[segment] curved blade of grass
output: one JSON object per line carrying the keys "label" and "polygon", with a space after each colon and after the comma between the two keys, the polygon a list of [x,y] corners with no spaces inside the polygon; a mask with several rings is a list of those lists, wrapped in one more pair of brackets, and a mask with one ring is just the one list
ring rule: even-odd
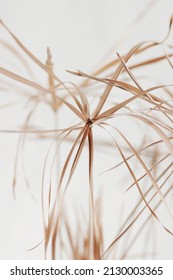
{"label": "curved blade of grass", "polygon": [[[140,153],[145,150],[153,146],[154,144],[154,146],[158,144],[163,143],[163,140],[159,140],[157,141],[156,141],[152,143],[137,151],[139,153]],[[124,161],[121,161],[121,162],[112,167],[108,169],[103,172],[102,172],[98,175],[104,174],[104,173],[112,170],[122,165],[123,163],[124,165]],[[132,155],[126,158],[126,160],[128,160],[134,157],[135,156],[133,153]],[[170,140],[173,139],[173,137],[169,137]],[[170,155],[169,153],[168,155]]]}
{"label": "curved blade of grass", "polygon": [[[0,73],[6,76],[23,84],[27,85],[40,91],[46,94],[52,94],[50,90],[48,90],[45,88],[36,83],[31,81],[16,74],[1,67],[0,68]],[[79,118],[83,120],[84,118],[84,117],[81,113],[81,112],[76,109],[73,105],[61,98],[57,96],[55,97],[67,106],[67,107],[71,108],[69,109],[74,112]]]}
{"label": "curved blade of grass", "polygon": [[37,58],[24,46],[21,42],[13,33],[3,22],[4,21],[0,20],[0,23],[7,31],[12,37],[20,48],[22,49],[27,56],[41,68],[50,75],[53,79],[57,80],[60,84],[63,84],[57,76],[52,73],[52,71],[51,71]]}
{"label": "curved blade of grass", "polygon": [[[129,217],[132,217],[135,213],[141,204],[142,204],[143,200],[142,197],[130,213],[129,215],[122,225],[119,231],[118,235],[122,232],[124,227],[125,227],[129,220]],[[157,182],[162,179],[163,175],[164,177],[166,173],[172,168],[173,164],[173,163],[170,163],[162,172],[156,179]],[[150,190],[151,192],[153,188],[152,185],[148,188],[144,194],[145,198],[150,192]],[[157,194],[157,193],[156,191],[154,196],[158,195]],[[162,187],[164,186],[162,183]],[[131,187],[130,185],[129,189]],[[161,200],[160,201],[161,203]]]}
{"label": "curved blade of grass", "polygon": [[[100,99],[100,101],[97,106],[95,110],[92,115],[93,118],[98,116],[98,115],[103,107],[105,103],[112,88],[112,85],[107,85]],[[124,60],[126,63],[142,45],[146,43],[142,42],[134,46],[127,54],[124,58]],[[112,80],[117,80],[117,79],[121,72],[123,68],[122,64],[120,64],[117,68],[113,76],[112,75]]]}
{"label": "curved blade of grass", "polygon": [[[136,240],[138,238],[139,234],[143,229],[144,227],[152,217],[152,215],[151,215],[145,220],[147,221],[143,222],[141,226],[131,241],[127,248],[127,252]],[[161,186],[162,187],[163,187],[168,179],[172,176],[172,171],[165,180]],[[164,195],[166,197],[172,189],[173,185],[173,183],[171,186]],[[154,208],[154,211],[156,211],[159,206],[160,206],[161,202],[160,200]],[[173,235],[173,234],[168,228],[164,227],[164,228],[169,234]],[[151,202],[156,194],[157,193],[155,193],[150,199]],[[124,253],[121,258],[125,258],[126,254]],[[146,209],[142,209],[140,214],[142,214],[142,212]]]}
{"label": "curved blade of grass", "polygon": [[[152,166],[153,167],[149,169],[149,173],[150,172],[156,168],[157,166],[158,168],[158,165],[167,159],[170,155],[171,154],[167,154],[167,155],[160,159],[157,163]],[[138,178],[138,182],[139,181],[146,177],[147,175],[147,173],[145,173],[140,177]],[[126,192],[130,190],[134,185],[134,183],[132,183],[128,188],[126,191]]]}
{"label": "curved blade of grass", "polygon": [[[84,94],[82,94],[80,90],[79,90],[77,86],[75,86],[75,84],[68,82],[73,85],[73,86],[77,91],[79,95],[80,99],[81,97],[82,104],[80,103],[76,96],[76,91],[75,94],[72,90],[71,92],[71,95],[73,98],[79,109],[86,119],[86,113],[85,109],[86,103],[86,98],[84,98]],[[66,84],[65,82],[64,84]]]}
{"label": "curved blade of grass", "polygon": [[[139,217],[143,212],[146,208],[146,205],[145,205],[136,216],[133,220],[124,231],[119,234],[117,238],[111,243],[105,251],[103,255],[101,256],[104,257],[116,243],[128,230],[137,220]],[[154,217],[152,215],[151,213],[148,219],[147,217],[146,221],[141,225],[141,226],[134,238],[134,242],[135,241],[137,237],[143,228],[146,223],[148,222],[149,218]],[[173,233],[167,228],[162,225],[162,226],[169,234],[173,235]],[[161,203],[161,201],[159,201],[156,206],[155,206],[153,210],[156,211],[157,209]],[[166,198],[166,196],[172,189],[172,185],[164,195]],[[157,194],[157,192],[150,198],[149,203],[150,203]],[[163,184],[161,187],[162,187],[165,185]]]}
{"label": "curved blade of grass", "polygon": [[[152,104],[158,106],[158,103],[155,103],[157,102],[161,103],[160,105],[159,103],[159,108],[162,108],[166,110],[166,108],[161,105],[162,104],[165,104],[172,109],[172,106],[166,102],[166,101],[159,98],[152,94],[148,95],[147,94],[148,92],[167,87],[172,87],[173,85],[173,84],[165,85],[161,85],[149,88],[150,89],[144,90],[143,89],[143,94],[141,94],[141,90],[127,83],[121,81],[109,79],[99,78],[93,77],[83,72],[78,70],[78,72],[68,71],[69,72],[76,75],[84,77],[87,77],[103,83],[110,84],[110,83],[114,85],[115,86],[127,91],[131,92],[131,93],[139,95],[140,98],[143,99]],[[166,114],[171,114],[171,112],[169,111],[165,111],[168,113]],[[153,101],[157,101],[155,102]]]}
{"label": "curved blade of grass", "polygon": [[[42,212],[43,214],[44,228],[46,232],[46,221],[44,211],[44,180],[46,168],[46,166],[49,154],[51,149],[54,144],[55,143],[56,143],[58,138],[64,134],[65,134],[65,135],[60,142],[58,146],[59,148],[60,146],[69,134],[76,129],[80,129],[80,123],[76,125],[63,130],[63,131],[56,136],[54,140],[51,144],[47,152],[45,159],[44,166],[43,166],[42,183],[41,193],[42,201]],[[57,195],[58,197],[58,193],[57,191]]]}
{"label": "curved blade of grass", "polygon": [[142,87],[141,87],[132,73],[126,65],[125,61],[124,60],[117,51],[116,53],[117,55],[119,60],[123,66],[128,75],[129,75],[134,82],[137,86],[139,89],[143,91]]}
{"label": "curved blade of grass", "polygon": [[[58,230],[60,221],[60,217],[62,212],[63,201],[66,189],[71,179],[77,164],[80,156],[83,149],[88,132],[88,129],[85,125],[80,132],[73,145],[69,153],[62,170],[60,179],[59,186],[57,191],[57,195],[56,195],[54,204],[52,209],[47,228],[46,232],[45,243],[45,250],[47,250],[47,248],[50,238],[52,231],[54,236],[57,235]],[[59,192],[65,173],[74,150],[77,144],[81,137],[83,137],[82,138],[77,151],[76,154],[75,158],[72,164],[71,168],[65,188],[62,199],[61,199],[59,208],[56,220],[56,222],[54,222],[57,205],[57,196]]]}
{"label": "curved blade of grass", "polygon": [[90,194],[90,234],[89,241],[90,251],[89,255],[90,259],[100,259],[100,255],[98,251],[97,237],[96,233],[97,233],[96,221],[95,212],[94,200],[93,193],[93,171],[94,153],[94,148],[93,135],[92,128],[89,128],[88,135],[88,140],[89,158],[89,176]]}
{"label": "curved blade of grass", "polygon": [[[160,195],[161,199],[167,210],[171,218],[173,219],[173,216],[167,204],[163,195],[156,181],[153,177],[150,172],[146,166],[144,162],[134,148],[127,139],[122,133],[121,131],[114,126],[112,125],[110,125],[106,124],[116,130],[128,146],[135,155],[138,160],[146,172],[152,183],[156,188],[159,195]],[[137,187],[141,196],[144,200],[145,203],[151,212],[152,214],[153,212],[149,204],[148,206],[146,200],[141,190],[135,175],[123,154],[123,152],[121,151],[123,159],[131,175],[134,180],[135,184]],[[154,212],[154,217],[160,222],[158,218]],[[118,145],[116,141],[115,143]],[[117,147],[121,148],[118,146],[117,146]],[[108,130],[107,132],[109,133]]]}
{"label": "curved blade of grass", "polygon": [[88,100],[86,96],[80,89],[80,88],[73,83],[72,82],[68,82],[73,85],[73,86],[78,92],[81,99],[82,104],[84,109],[85,116],[88,117],[89,117],[90,113],[90,106]]}
{"label": "curved blade of grass", "polygon": [[170,140],[162,130],[150,120],[150,121],[146,118],[142,116],[133,114],[129,114],[129,112],[127,115],[135,118],[142,121],[148,125],[158,134],[165,144],[170,152],[173,157],[173,145]]}
{"label": "curved blade of grass", "polygon": [[23,50],[26,55],[42,69],[53,79],[57,80],[69,93],[71,96],[71,92],[70,91],[60,79],[45,65],[29,51],[21,42],[13,33],[3,22],[4,21],[0,20],[0,23],[7,31],[12,37],[20,48]]}
{"label": "curved blade of grass", "polygon": [[[106,128],[100,125],[99,126],[106,131],[110,135],[118,149],[123,159],[124,160],[127,167],[138,189],[142,199],[145,203],[145,207],[143,208],[148,208],[150,210],[151,216],[152,214],[155,218],[164,229],[172,235],[173,235],[173,233],[162,224],[159,219],[155,212],[153,211],[146,200],[144,195],[141,190],[137,179],[136,178],[136,177],[130,166],[126,160],[126,159],[121,149],[112,135],[106,129]],[[117,242],[131,227],[138,218],[139,217],[141,213],[139,211],[139,213],[135,218],[126,228],[111,244],[106,250],[103,255],[103,256],[108,252],[115,242]],[[156,193],[157,195],[158,191],[158,189]],[[160,189],[159,187],[159,191],[160,193]],[[116,129],[115,126],[114,128]]]}
{"label": "curved blade of grass", "polygon": [[[122,133],[120,130],[115,127],[113,127],[120,135],[132,151],[134,153],[136,157],[139,161],[141,165],[144,169],[146,172],[152,183],[156,188],[159,195],[160,195],[161,199],[167,210],[171,218],[173,219],[173,215],[170,210],[161,191],[160,190],[160,189],[156,181],[146,166],[144,162],[134,148],[127,139]],[[128,165],[130,167],[127,161],[126,160],[126,165]],[[140,190],[139,187],[138,190]],[[124,157],[123,158],[124,160]]]}

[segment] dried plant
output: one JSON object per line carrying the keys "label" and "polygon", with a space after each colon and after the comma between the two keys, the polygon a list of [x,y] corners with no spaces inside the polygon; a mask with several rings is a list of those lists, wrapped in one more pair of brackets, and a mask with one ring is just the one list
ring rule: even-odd
{"label": "dried plant", "polygon": [[[119,258],[123,259],[130,257],[130,251],[137,239],[141,235],[148,224],[157,222],[168,234],[173,235],[173,229],[172,225],[173,219],[171,204],[169,200],[172,189],[172,174],[173,140],[172,117],[173,113],[172,98],[172,84],[165,84],[161,82],[156,82],[154,78],[145,76],[147,67],[155,67],[153,71],[157,71],[157,67],[163,61],[167,63],[168,71],[172,71],[172,46],[166,43],[172,26],[172,17],[171,19],[168,33],[164,40],[157,42],[153,41],[138,43],[122,56],[118,52],[115,60],[105,65],[94,73],[90,75],[80,71],[67,71],[85,79],[78,87],[73,83],[64,83],[54,74],[50,49],[47,50],[47,60],[45,64],[33,55],[17,38],[1,20],[1,26],[5,28],[23,52],[40,68],[48,75],[48,88],[32,80],[28,79],[0,66],[0,73],[6,77],[31,88],[37,92],[32,96],[27,96],[29,103],[32,99],[34,105],[26,117],[22,128],[13,132],[21,133],[19,144],[23,141],[23,149],[26,136],[31,133],[39,137],[39,141],[43,138],[53,138],[45,159],[42,180],[42,192],[41,197],[43,215],[45,258],[100,259]],[[102,217],[105,207],[109,213],[109,206],[102,195],[102,203],[98,203],[97,198],[102,192],[102,187],[98,187],[97,172],[102,173],[98,176],[108,178],[112,172],[116,172],[114,188],[122,189],[117,184],[126,176],[127,195],[133,206],[129,207],[128,214],[116,228],[112,228],[114,237],[111,241],[106,239],[109,234],[106,229],[105,221]],[[35,128],[28,124],[38,105],[43,103],[47,104],[55,116],[55,127],[49,129]],[[74,194],[79,193],[83,200],[82,191],[86,194],[84,204],[88,211],[85,218],[75,216],[74,223],[70,221],[72,208],[69,203],[74,189]],[[81,176],[82,169],[87,178],[83,185],[75,187],[73,178]],[[156,49],[161,49],[162,55],[148,58],[149,53]],[[101,170],[96,157],[99,148],[101,149],[100,158],[103,164],[104,170]],[[163,220],[159,213],[160,207],[169,219],[169,224]],[[63,114],[67,114],[69,120],[69,126],[63,127]],[[109,153],[110,149],[111,157],[110,162],[104,161],[105,153]],[[76,197],[75,203],[78,214],[81,210],[80,203]],[[122,240],[127,244],[119,253],[118,248]],[[108,186],[105,186],[109,197],[113,196]],[[138,76],[139,68],[144,73],[142,77]],[[148,253],[143,251],[139,257],[143,257]],[[15,171],[13,187],[15,187],[16,175]],[[0,132],[12,132],[8,129]],[[59,153],[63,153],[60,162]],[[17,165],[18,147],[15,166]],[[63,113],[59,112],[63,106]],[[112,215],[111,220],[117,218]],[[145,86],[150,83],[153,86]]]}

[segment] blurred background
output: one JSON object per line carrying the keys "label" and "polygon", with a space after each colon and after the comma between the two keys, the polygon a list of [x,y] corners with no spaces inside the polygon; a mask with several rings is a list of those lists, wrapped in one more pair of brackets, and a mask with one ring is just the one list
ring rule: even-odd
{"label": "blurred background", "polygon": [[[125,53],[136,43],[147,40],[163,40],[168,30],[170,17],[173,12],[173,0],[130,1],[120,0],[87,0],[39,0],[35,1],[17,0],[0,0],[0,18],[31,52],[45,64],[47,57],[47,46],[51,50],[55,73],[62,80],[80,83],[81,79],[66,72],[66,70],[74,70],[79,69],[88,73],[114,59],[117,51],[121,54]],[[20,136],[14,133],[0,133],[0,259],[44,259],[44,249],[42,244],[33,250],[27,251],[37,245],[43,238],[43,226],[40,194],[43,168],[47,150],[49,149],[52,139],[36,139],[29,135],[24,145]],[[146,229],[134,246],[130,249],[130,253],[124,256],[121,252],[126,251],[133,232],[117,247],[116,258],[122,257],[127,258],[148,258],[173,259],[173,238],[158,224],[153,226],[152,221],[149,227],[153,229],[153,233]],[[9,81],[6,77],[0,77],[0,86],[1,92],[0,129],[17,129],[21,128],[26,117],[30,114],[31,106],[29,102],[23,101],[23,95],[29,96],[31,92],[27,87],[21,86],[16,82]],[[41,71],[20,49],[4,28],[0,25],[0,66],[6,68],[43,85],[47,85],[47,77]],[[124,178],[122,186],[114,190],[114,198],[112,202],[107,194],[107,186],[103,189],[104,205],[110,205],[110,210],[104,216],[108,246],[116,233],[111,227],[113,217],[115,217],[115,227],[121,221],[131,205],[128,195],[124,197],[126,185],[123,169],[118,170]],[[32,121],[32,128],[40,126],[53,129],[56,122],[49,109],[41,108],[35,115]],[[96,161],[101,162],[103,152],[105,161],[109,162],[109,167],[114,165],[109,147],[104,151],[97,150]],[[162,73],[162,66],[152,78],[157,79],[163,79],[165,83],[171,83],[172,74]],[[68,193],[73,207],[76,198],[79,202],[79,207],[84,206],[81,197],[81,193],[76,190],[74,195]],[[98,180],[98,185],[114,181],[114,172]],[[83,185],[88,181],[84,176],[75,178],[73,184]],[[61,114],[65,126],[71,116],[65,116],[62,109]],[[104,162],[99,164],[98,173],[105,170]],[[74,225],[75,213],[71,213],[70,219]],[[145,254],[143,249],[147,243],[149,253]],[[85,161],[85,155],[81,167],[82,171]],[[24,173],[30,178],[30,182],[25,178]],[[163,220],[166,221],[165,215],[160,214]],[[15,185],[15,199],[12,191]],[[20,140],[21,147],[17,151]],[[110,184],[110,191],[114,188]],[[63,257],[68,259],[68,254]],[[135,127],[133,131],[139,131]],[[25,106],[19,107],[20,103]],[[88,193],[84,191],[83,196]],[[27,166],[25,171],[23,166]]]}

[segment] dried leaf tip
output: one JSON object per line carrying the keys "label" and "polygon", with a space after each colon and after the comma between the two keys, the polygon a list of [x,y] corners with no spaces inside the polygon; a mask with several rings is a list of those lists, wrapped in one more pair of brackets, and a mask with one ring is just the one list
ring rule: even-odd
{"label": "dried leaf tip", "polygon": [[46,64],[51,65],[53,65],[52,60],[52,53],[49,47],[47,47],[47,57]]}
{"label": "dried leaf tip", "polygon": [[119,59],[121,57],[119,53],[118,52],[117,50],[116,53],[116,54]]}
{"label": "dried leaf tip", "polygon": [[121,63],[123,61],[124,62],[122,57],[121,56],[118,52],[117,50],[116,53],[116,54],[118,58],[120,61]]}
{"label": "dried leaf tip", "polygon": [[173,21],[173,13],[170,18],[170,23],[169,28],[171,28]]}

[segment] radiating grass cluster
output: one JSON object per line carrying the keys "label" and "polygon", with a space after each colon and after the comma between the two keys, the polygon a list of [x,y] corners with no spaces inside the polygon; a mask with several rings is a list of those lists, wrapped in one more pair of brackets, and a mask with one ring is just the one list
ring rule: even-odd
{"label": "radiating grass cluster", "polygon": [[[19,150],[27,145],[26,139],[30,134],[34,135],[41,141],[52,138],[52,142],[46,154],[43,169],[41,195],[43,218],[44,245],[46,258],[96,259],[126,258],[130,257],[131,250],[137,239],[145,231],[146,225],[150,225],[149,234],[155,222],[171,236],[173,232],[172,224],[173,220],[171,197],[172,185],[173,131],[172,126],[173,122],[172,89],[173,84],[163,84],[163,82],[152,77],[146,69],[151,69],[155,74],[164,61],[164,71],[171,72],[173,66],[171,60],[172,54],[172,46],[167,43],[172,24],[171,17],[168,35],[161,42],[149,41],[136,44],[124,56],[116,52],[114,60],[101,67],[94,73],[88,74],[81,71],[67,71],[70,73],[81,77],[82,81],[76,85],[72,82],[64,82],[54,73],[51,50],[47,48],[47,60],[44,64],[28,50],[1,20],[1,28],[5,28],[20,49],[37,66],[48,76],[47,87],[31,79],[26,78],[0,66],[0,74],[11,80],[15,81],[14,88],[19,84],[26,86],[27,92],[23,92],[24,102],[30,105],[27,115],[22,116],[23,124],[20,130],[1,130],[1,132],[19,133],[19,139],[16,151],[13,185],[14,195],[16,186]],[[112,211],[112,199],[117,189],[127,197],[126,204],[120,209],[126,209],[127,215],[114,224],[118,217]],[[47,118],[54,116],[54,123],[50,129],[33,125],[32,121],[38,109],[43,104],[47,111]],[[110,229],[104,217],[104,210],[112,221],[112,228]],[[169,220],[164,220],[160,213],[160,209]],[[24,172],[26,184],[30,185],[30,178],[26,177]],[[147,252],[141,250],[141,259]],[[162,55],[155,55],[159,50]],[[33,93],[27,93],[29,88]],[[103,189],[106,193],[107,199],[103,193]],[[84,208],[82,209],[80,197]],[[109,184],[114,186],[110,189]],[[4,83],[9,83],[6,79]]]}

